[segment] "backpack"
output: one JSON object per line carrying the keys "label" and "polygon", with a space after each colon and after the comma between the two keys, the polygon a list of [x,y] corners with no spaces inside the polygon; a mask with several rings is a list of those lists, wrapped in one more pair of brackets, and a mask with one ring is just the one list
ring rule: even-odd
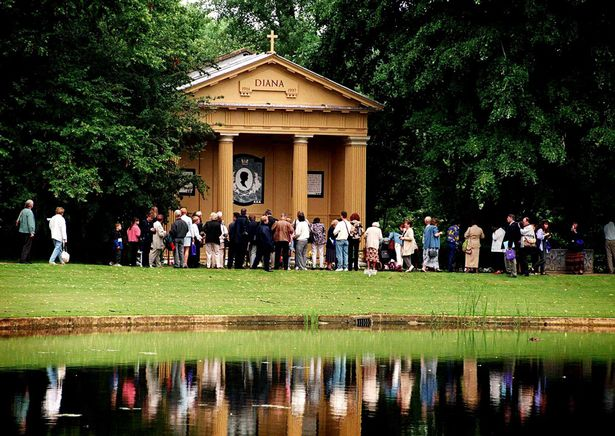
{"label": "backpack", "polygon": [[175,250],[174,249],[174,242],[172,236],[169,234],[167,234],[163,239],[163,241],[165,248],[171,251]]}

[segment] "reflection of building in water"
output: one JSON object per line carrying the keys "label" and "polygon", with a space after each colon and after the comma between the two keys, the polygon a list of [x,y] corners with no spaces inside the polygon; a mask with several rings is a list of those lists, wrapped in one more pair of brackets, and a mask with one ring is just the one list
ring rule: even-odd
{"label": "reflection of building in water", "polygon": [[[85,390],[75,385],[85,379],[67,374],[64,367],[47,369],[47,378],[37,387],[23,383],[8,387],[12,400],[14,422],[8,419],[11,433],[25,432],[28,417],[27,431],[36,433],[42,420],[55,432],[69,433],[71,419],[61,414],[80,401],[84,401],[84,416],[102,405],[102,416],[121,417],[116,425],[135,425],[140,414],[143,426],[153,433],[178,433],[211,435],[244,434],[277,435],[327,435],[456,433],[473,434],[532,433],[545,424],[545,417],[559,415],[563,421],[593,416],[604,421],[612,418],[615,380],[611,362],[566,362],[563,366],[538,359],[442,360],[424,357],[413,362],[410,357],[377,357],[367,354],[351,358],[343,355],[329,358],[297,357],[227,362],[222,359],[207,358],[194,363],[145,363],[136,368],[122,366],[98,373],[104,382],[111,381],[101,398],[84,394]],[[41,405],[42,412],[27,412],[32,404]],[[577,406],[572,415],[567,415],[572,404]],[[108,428],[103,426],[97,432],[103,434]],[[113,398],[109,411],[109,390]],[[551,399],[547,409],[547,393]]]}
{"label": "reflection of building in water", "polygon": [[470,409],[474,409],[477,407],[479,400],[478,381],[477,372],[477,363],[476,359],[463,359],[463,371],[462,394],[465,405]]}
{"label": "reflection of building in water", "polygon": [[46,390],[45,396],[42,407],[43,417],[52,423],[56,423],[61,406],[63,383],[66,372],[66,366],[54,367],[49,366],[47,369],[47,375],[49,380],[49,384]]}
{"label": "reflection of building in water", "polygon": [[411,373],[412,367],[411,359],[409,357],[405,359],[399,359],[401,366],[399,373],[399,389],[397,399],[402,415],[406,415],[409,413],[413,387],[415,380],[415,376]]}

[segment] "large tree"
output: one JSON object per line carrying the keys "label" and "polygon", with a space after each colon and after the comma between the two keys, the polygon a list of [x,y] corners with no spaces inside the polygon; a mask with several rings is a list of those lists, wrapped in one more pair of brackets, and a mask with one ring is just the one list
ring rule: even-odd
{"label": "large tree", "polygon": [[[197,103],[176,89],[187,82],[189,72],[208,65],[225,40],[203,11],[195,7],[182,5],[179,0],[107,0],[93,1],[11,0],[0,3],[0,76],[0,187],[0,204],[4,231],[10,230],[16,213],[24,200],[34,198],[42,237],[46,226],[44,216],[51,216],[56,205],[65,206],[73,252],[85,254],[82,259],[95,260],[114,221],[145,212],[154,203],[163,210],[176,204],[178,188],[185,183],[177,164],[181,151],[199,152],[211,130],[199,121]],[[194,179],[200,189],[206,189],[201,179]],[[80,250],[87,243],[89,250]]]}
{"label": "large tree", "polygon": [[615,198],[615,38],[612,29],[615,24],[615,8],[612,4],[594,0],[439,1],[334,0],[328,24],[321,35],[321,46],[312,66],[318,71],[349,86],[360,89],[386,104],[385,112],[373,118],[368,164],[369,203],[374,216],[382,216],[391,205],[404,204],[411,210],[423,209],[441,216],[467,218],[477,214],[494,221],[508,210],[562,219],[581,218],[590,225],[614,210]]}

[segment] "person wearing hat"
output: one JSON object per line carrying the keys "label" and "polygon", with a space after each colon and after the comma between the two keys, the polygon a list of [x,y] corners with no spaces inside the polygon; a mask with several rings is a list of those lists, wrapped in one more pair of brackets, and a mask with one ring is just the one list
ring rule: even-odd
{"label": "person wearing hat", "polygon": [[365,273],[369,276],[376,274],[377,268],[379,262],[378,249],[383,238],[382,232],[380,228],[379,222],[373,222],[371,227],[365,231],[366,251],[366,261],[367,265]]}

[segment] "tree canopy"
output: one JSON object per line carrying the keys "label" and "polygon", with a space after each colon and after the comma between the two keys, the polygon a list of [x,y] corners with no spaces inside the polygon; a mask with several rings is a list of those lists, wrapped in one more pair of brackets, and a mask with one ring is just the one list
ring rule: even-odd
{"label": "tree canopy", "polygon": [[577,218],[594,227],[614,214],[615,202],[615,5],[597,0],[456,0],[210,0],[199,4],[168,0],[91,1],[9,0],[0,4],[0,73],[0,206],[5,229],[13,221],[16,204],[34,196],[41,212],[49,215],[58,201],[68,207],[86,239],[102,225],[153,203],[165,208],[175,203],[177,189],[185,183],[176,164],[181,150],[199,151],[211,131],[197,119],[195,102],[177,90],[191,70],[209,65],[216,56],[244,46],[260,51],[269,50],[265,36],[271,29],[281,36],[276,45],[277,53],[386,104],[383,112],[371,116],[368,150],[368,220],[423,212],[462,222],[474,217],[495,224],[509,211],[564,222]]}
{"label": "tree canopy", "polygon": [[[199,120],[197,103],[176,88],[188,81],[188,72],[209,65],[224,39],[216,34],[219,30],[200,8],[182,5],[178,0],[161,0],[154,2],[144,0],[83,2],[79,1],[22,0],[1,2],[0,11],[2,18],[0,45],[0,71],[2,75],[0,109],[0,205],[5,223],[12,224],[15,209],[28,198],[35,198],[40,223],[59,205],[64,205],[74,233],[73,241],[89,240],[88,245],[99,243],[110,230],[113,222],[144,210],[154,203],[163,209],[176,205],[178,188],[187,182],[177,165],[181,150],[200,151],[211,130]],[[201,179],[194,179],[200,189],[206,189]]]}

